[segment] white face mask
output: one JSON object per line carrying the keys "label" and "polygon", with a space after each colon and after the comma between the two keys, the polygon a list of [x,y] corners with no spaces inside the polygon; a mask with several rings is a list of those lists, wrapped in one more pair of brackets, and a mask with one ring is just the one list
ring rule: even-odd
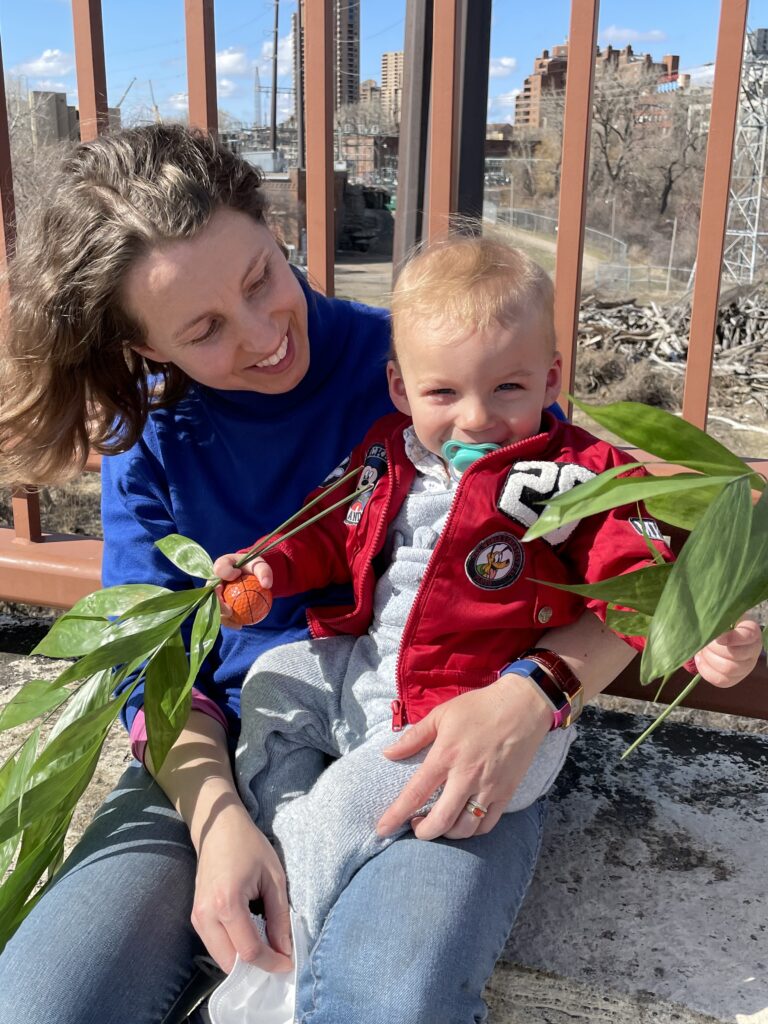
{"label": "white face mask", "polygon": [[[303,927],[299,918],[291,911],[291,923],[293,936],[294,972],[270,973],[257,966],[243,962],[238,956],[233,970],[211,995],[208,1004],[208,1011],[212,1024],[294,1024],[297,981],[302,967],[307,957],[307,945]],[[267,942],[265,922],[262,917],[253,915],[261,940]]]}

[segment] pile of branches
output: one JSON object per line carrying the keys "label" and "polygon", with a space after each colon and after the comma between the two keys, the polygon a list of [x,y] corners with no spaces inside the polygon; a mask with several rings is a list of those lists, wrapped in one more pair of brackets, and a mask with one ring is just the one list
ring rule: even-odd
{"label": "pile of branches", "polygon": [[[578,341],[579,349],[618,355],[632,363],[648,360],[682,377],[685,371],[691,315],[690,303],[663,305],[653,302],[638,304],[634,300],[606,301],[589,294],[581,302]],[[729,405],[737,405],[752,398],[768,413],[768,290],[747,292],[738,289],[722,297],[718,317],[713,373],[713,388],[727,395]]]}

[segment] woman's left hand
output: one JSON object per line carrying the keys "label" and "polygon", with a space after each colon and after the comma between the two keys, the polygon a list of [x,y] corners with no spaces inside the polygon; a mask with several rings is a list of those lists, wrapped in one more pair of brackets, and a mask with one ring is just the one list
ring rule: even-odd
{"label": "woman's left hand", "polygon": [[[524,677],[504,676],[489,686],[454,698],[440,705],[408,730],[398,742],[383,752],[393,760],[409,757],[431,744],[431,749],[420,767],[378,822],[377,831],[382,835],[388,835],[410,820],[417,838],[428,840],[443,836],[454,839],[489,832],[496,824],[531,763],[536,752],[552,723],[552,710],[537,689]],[[433,808],[422,819],[413,817],[441,785],[445,788]],[[477,818],[465,811],[469,798],[488,808],[485,817]]]}

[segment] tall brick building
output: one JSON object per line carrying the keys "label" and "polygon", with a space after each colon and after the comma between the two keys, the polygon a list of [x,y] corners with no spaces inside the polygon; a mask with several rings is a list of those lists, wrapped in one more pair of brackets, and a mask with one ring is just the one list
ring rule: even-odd
{"label": "tall brick building", "polygon": [[383,114],[394,124],[399,124],[400,118],[404,63],[404,51],[390,51],[382,54],[381,61],[381,101]]}
{"label": "tall brick building", "polygon": [[[334,0],[333,21],[334,51],[333,67],[334,79],[334,109],[360,101],[360,0]],[[294,85],[298,77],[299,61],[303,71],[305,56],[304,26],[306,22],[306,0],[300,0],[302,16],[302,31],[299,39],[298,20],[294,13],[291,17],[293,44]]]}
{"label": "tall brick building", "polygon": [[[535,59],[533,71],[525,80],[523,88],[515,103],[515,125],[538,128],[546,127],[546,104],[541,100],[553,92],[564,90],[567,77],[568,43],[544,51]],[[677,77],[680,58],[676,55],[665,55],[660,62],[655,62],[649,54],[635,54],[630,44],[618,51],[609,45],[603,50],[597,48],[595,58],[595,70],[597,76],[611,72],[624,76],[650,75],[660,82],[669,82]]]}

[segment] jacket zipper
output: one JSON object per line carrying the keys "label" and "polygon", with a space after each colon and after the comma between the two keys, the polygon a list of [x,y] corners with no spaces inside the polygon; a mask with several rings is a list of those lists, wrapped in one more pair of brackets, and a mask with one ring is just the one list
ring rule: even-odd
{"label": "jacket zipper", "polygon": [[[390,469],[387,473],[387,492],[377,527],[372,540],[368,545],[366,554],[376,551],[382,532],[382,527],[386,528],[386,517],[391,502],[394,489],[394,478],[391,463],[389,459],[389,445],[385,439],[384,446],[387,457],[387,464]],[[359,578],[359,589],[361,593],[367,572],[372,571],[373,557],[367,557],[365,571]],[[308,608],[305,613],[309,634],[312,639],[319,639],[314,629],[310,614],[312,610]],[[353,582],[353,588],[354,608],[352,614],[358,611],[359,605],[358,593]],[[328,621],[333,622],[348,616],[338,616]],[[370,496],[374,496],[372,490]]]}
{"label": "jacket zipper", "polygon": [[[493,458],[499,452],[490,452],[474,463],[462,474],[457,486],[444,527],[428,562],[427,567],[418,588],[399,642],[396,663],[396,676],[397,698],[391,702],[392,718],[392,732],[399,732],[408,724],[407,709],[401,678],[401,666],[405,639],[411,627],[421,591],[434,572],[437,553],[448,532],[462,488],[468,475],[485,460]],[[501,450],[508,451],[530,440],[530,437],[506,446]]]}
{"label": "jacket zipper", "polygon": [[402,686],[401,666],[406,637],[411,627],[419,601],[419,597],[425,585],[434,573],[434,567],[439,549],[448,531],[449,526],[452,520],[461,489],[467,474],[474,466],[464,473],[459,481],[451,503],[444,527],[432,552],[427,564],[424,575],[419,584],[398,645],[396,665],[396,676],[397,698],[391,702],[392,718],[392,732],[400,732],[408,722],[407,709]]}

